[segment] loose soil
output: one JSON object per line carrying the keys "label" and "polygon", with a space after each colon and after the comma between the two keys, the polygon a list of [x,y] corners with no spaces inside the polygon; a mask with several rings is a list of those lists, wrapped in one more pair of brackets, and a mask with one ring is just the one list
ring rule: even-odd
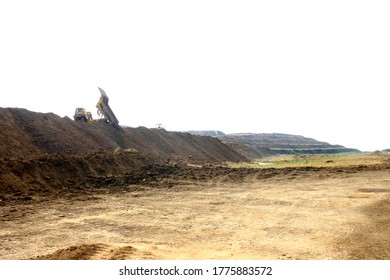
{"label": "loose soil", "polygon": [[93,177],[73,182],[73,188],[51,189],[31,200],[7,199],[0,207],[1,230],[0,259],[258,259],[390,259],[390,165],[315,168],[311,167],[272,169],[234,169],[212,166],[194,167],[174,165],[146,165],[120,175]]}
{"label": "loose soil", "polygon": [[0,108],[0,259],[390,259],[390,163],[387,158],[377,164],[349,166],[301,167],[255,169],[229,168],[222,162],[239,162],[247,158],[215,138],[141,127],[116,129],[105,123],[80,123],[52,114],[43,114],[15,108]]}
{"label": "loose soil", "polygon": [[172,132],[161,129],[148,129],[144,127],[133,128],[129,127],[124,127],[117,129],[106,123],[99,122],[91,123],[76,122],[66,117],[62,118],[52,113],[39,113],[17,108],[0,108],[0,159],[28,159],[32,156],[42,156],[46,154],[75,155],[81,155],[94,153],[111,152],[118,149],[123,150],[130,149],[155,160],[170,162],[203,163],[207,162],[212,163],[224,161],[239,161],[247,159],[214,137],[205,137],[179,132]]}

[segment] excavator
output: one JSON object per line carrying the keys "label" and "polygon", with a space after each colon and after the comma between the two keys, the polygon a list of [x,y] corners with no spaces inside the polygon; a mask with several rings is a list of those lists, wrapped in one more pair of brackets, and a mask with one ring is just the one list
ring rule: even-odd
{"label": "excavator", "polygon": [[96,107],[98,110],[98,116],[101,117],[97,120],[93,120],[91,112],[87,111],[83,108],[76,108],[74,116],[74,120],[77,121],[90,123],[92,122],[101,121],[106,122],[110,124],[114,127],[118,129],[120,128],[118,120],[110,107],[108,103],[109,99],[107,95],[104,90],[99,87],[98,88],[101,94],[101,96],[97,104],[96,103]]}

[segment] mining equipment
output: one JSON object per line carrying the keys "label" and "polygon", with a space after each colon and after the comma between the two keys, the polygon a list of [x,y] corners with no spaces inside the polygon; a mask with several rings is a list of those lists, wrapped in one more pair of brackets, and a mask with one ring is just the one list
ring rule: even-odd
{"label": "mining equipment", "polygon": [[108,103],[109,99],[107,95],[104,90],[99,87],[98,88],[101,94],[101,96],[97,104],[96,103],[96,107],[98,110],[97,114],[98,112],[99,119],[97,120],[93,119],[92,116],[91,112],[87,111],[83,108],[76,108],[74,116],[74,120],[77,121],[90,123],[91,122],[95,122],[97,121],[102,122],[106,122],[110,124],[114,127],[119,129],[120,128],[118,120],[110,107]]}
{"label": "mining equipment", "polygon": [[92,113],[87,111],[83,108],[76,108],[74,116],[74,120],[76,121],[87,122],[93,122]]}

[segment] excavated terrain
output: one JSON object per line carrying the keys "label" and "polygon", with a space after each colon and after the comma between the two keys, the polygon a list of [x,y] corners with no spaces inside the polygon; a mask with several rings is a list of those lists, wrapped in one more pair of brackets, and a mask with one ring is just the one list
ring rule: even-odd
{"label": "excavated terrain", "polygon": [[57,192],[61,189],[73,186],[73,182],[125,173],[129,170],[152,164],[199,164],[246,160],[244,157],[215,138],[192,135],[188,133],[172,132],[157,129],[137,128],[126,128],[116,129],[106,123],[86,123],[76,122],[66,117],[62,118],[54,114],[35,113],[24,109],[12,108],[0,108],[0,198],[3,202],[16,195],[20,199],[31,200],[53,190]]}
{"label": "excavated terrain", "polygon": [[245,158],[215,138],[143,128],[125,128],[117,130],[103,123],[83,124],[51,114],[34,113],[21,109],[0,109],[0,239],[0,259],[282,259],[390,259],[390,158],[388,154],[382,154],[382,163],[369,165],[357,163],[351,166],[275,168],[229,168],[222,162],[244,160]]}
{"label": "excavated terrain", "polygon": [[195,163],[204,162],[236,161],[245,160],[243,156],[230,148],[217,139],[210,137],[201,137],[187,133],[175,132],[169,132],[163,129],[148,129],[144,127],[132,128],[128,127],[119,129],[114,128],[108,124],[99,122],[89,123],[75,122],[67,117],[62,118],[54,114],[35,113],[24,109],[14,108],[0,108],[0,158],[30,158],[31,156],[44,154],[81,155],[104,151],[123,150],[132,150],[151,157],[166,161],[177,160]]}

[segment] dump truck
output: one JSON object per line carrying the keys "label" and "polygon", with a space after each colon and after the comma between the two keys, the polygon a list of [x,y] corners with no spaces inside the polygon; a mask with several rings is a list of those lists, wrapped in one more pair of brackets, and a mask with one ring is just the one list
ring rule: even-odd
{"label": "dump truck", "polygon": [[98,115],[100,116],[113,126],[117,128],[119,128],[119,122],[115,115],[108,104],[109,99],[107,95],[104,90],[99,87],[98,88],[101,94],[101,96],[98,103],[97,103],[96,107],[98,110]]}
{"label": "dump truck", "polygon": [[120,128],[118,119],[116,117],[108,103],[109,99],[107,95],[104,90],[99,87],[98,88],[101,94],[101,96],[97,104],[96,103],[96,107],[98,110],[98,114],[99,118],[98,120],[94,120],[91,113],[85,109],[80,107],[75,109],[74,119],[75,121],[86,122],[88,123],[93,122],[99,121],[100,122],[106,122],[110,124],[114,127],[119,129]]}

